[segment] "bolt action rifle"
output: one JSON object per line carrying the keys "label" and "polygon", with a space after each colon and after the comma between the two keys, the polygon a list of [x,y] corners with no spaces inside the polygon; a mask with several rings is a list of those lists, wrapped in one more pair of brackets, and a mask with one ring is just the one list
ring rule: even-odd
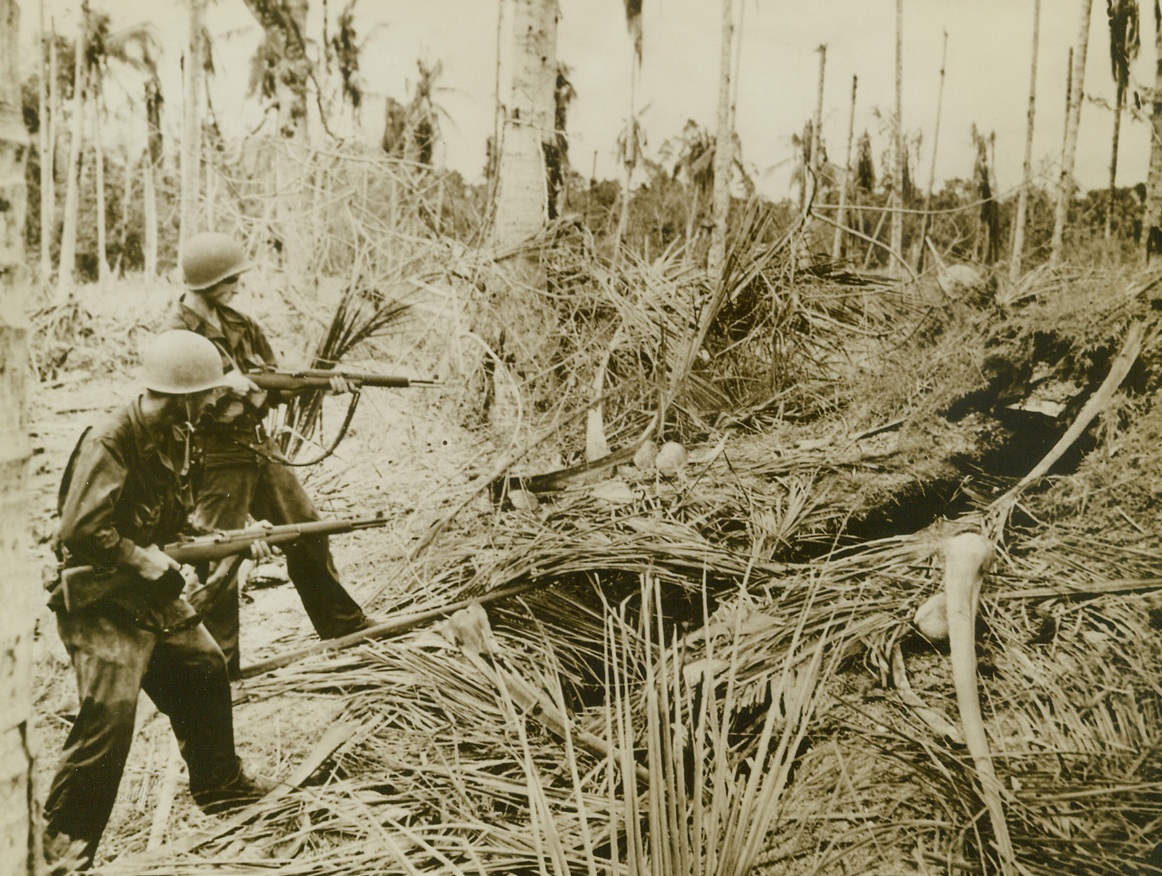
{"label": "bolt action rifle", "polygon": [[[260,390],[285,392],[293,395],[307,390],[324,391],[330,387],[333,378],[342,377],[349,385],[352,391],[344,419],[333,441],[320,454],[309,460],[292,462],[285,458],[267,458],[272,462],[299,467],[315,465],[331,455],[345,436],[354,416],[363,387],[401,388],[416,387],[426,388],[444,386],[441,380],[408,377],[338,369],[308,369],[286,370],[271,368],[259,368],[245,374]],[[301,417],[299,431],[307,432],[318,415],[320,397],[316,394],[306,400],[292,399],[292,406],[301,406],[295,415]],[[307,429],[301,429],[303,423],[307,423]]]}
{"label": "bolt action rifle", "polygon": [[[255,543],[261,541],[273,546],[291,542],[303,536],[340,534],[362,529],[386,526],[389,521],[382,513],[370,518],[323,520],[273,526],[256,526],[190,537],[165,545],[162,551],[181,564],[188,565],[215,561],[246,554]],[[60,568],[60,584],[66,610],[72,611],[92,604],[138,578],[122,569],[103,570],[84,565]]]}
{"label": "bolt action rifle", "polygon": [[294,392],[309,389],[324,390],[328,388],[333,377],[341,377],[355,387],[407,388],[412,387],[425,388],[443,386],[441,380],[416,378],[336,369],[300,369],[294,370],[272,369],[260,369],[248,372],[246,376],[261,389]]}

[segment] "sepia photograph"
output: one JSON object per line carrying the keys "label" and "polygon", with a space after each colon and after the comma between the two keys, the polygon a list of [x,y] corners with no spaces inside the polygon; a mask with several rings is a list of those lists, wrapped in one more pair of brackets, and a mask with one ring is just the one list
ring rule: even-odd
{"label": "sepia photograph", "polygon": [[520,876],[993,876],[1162,876],[1162,406],[1162,53],[1159,0],[0,0],[0,563],[0,874],[35,876],[371,876],[385,873]]}

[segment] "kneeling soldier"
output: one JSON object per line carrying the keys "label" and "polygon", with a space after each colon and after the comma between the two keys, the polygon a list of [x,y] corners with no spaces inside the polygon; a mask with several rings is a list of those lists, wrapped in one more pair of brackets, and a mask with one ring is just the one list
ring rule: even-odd
{"label": "kneeling soldier", "polygon": [[133,736],[139,691],[144,690],[170,721],[188,770],[190,791],[196,803],[207,812],[218,812],[255,801],[271,786],[244,773],[235,749],[230,685],[224,656],[182,593],[184,582],[177,563],[158,547],[180,536],[192,506],[189,485],[192,427],[225,383],[219,353],[208,340],[188,331],[168,331],[153,339],[141,354],[146,392],[82,435],[65,471],[59,495],[58,549],[63,569],[49,600],[76,676],[80,706],[46,802],[45,857],[60,868],[89,868],[115,801]]}

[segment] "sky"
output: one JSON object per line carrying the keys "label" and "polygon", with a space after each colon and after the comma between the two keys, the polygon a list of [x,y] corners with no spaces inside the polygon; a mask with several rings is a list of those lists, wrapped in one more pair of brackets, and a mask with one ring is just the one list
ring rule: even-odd
{"label": "sky", "polygon": [[[889,143],[886,121],[894,110],[895,0],[733,0],[740,38],[736,83],[737,125],[744,160],[765,195],[776,199],[789,196],[794,153],[792,138],[815,112],[821,44],[827,44],[822,137],[833,162],[845,155],[853,75],[859,78],[854,131],[870,133],[878,159]],[[975,155],[970,129],[995,135],[995,175],[1002,194],[1021,181],[1030,74],[1034,0],[904,0],[903,127],[922,144],[912,177],[922,186],[928,185],[936,128],[943,34],[947,33],[947,59],[935,170],[937,189],[944,179],[970,176]],[[361,117],[362,136],[373,142],[380,136],[385,98],[407,101],[419,61],[442,64],[437,102],[444,109],[442,161],[474,182],[482,178],[486,137],[492,132],[497,58],[497,0],[355,0],[355,27],[363,43],[362,72],[368,96]],[[647,138],[647,155],[657,159],[664,141],[679,134],[688,119],[715,130],[722,6],[719,0],[643,0],[643,54],[636,104]],[[569,112],[570,156],[580,174],[617,179],[615,139],[628,120],[632,49],[621,0],[560,0],[558,58],[568,66],[577,96]],[[1078,37],[1081,0],[1042,0],[1033,168],[1055,180],[1063,138],[1068,51]],[[217,65],[211,93],[226,138],[244,137],[261,121],[256,100],[245,97],[248,61],[262,34],[242,0],[211,0],[207,18]],[[1104,3],[1093,2],[1076,176],[1085,189],[1108,185],[1113,98]],[[180,0],[90,0],[92,7],[109,13],[115,28],[150,22],[163,45],[163,78],[168,94],[166,127],[176,134],[180,120],[180,51],[186,37],[186,13]],[[1129,186],[1146,178],[1150,132],[1144,117],[1123,119],[1118,182]],[[39,5],[19,0],[22,10],[22,71],[33,69]],[[1144,42],[1131,87],[1153,84],[1153,16],[1148,7],[1143,18]],[[46,17],[62,34],[76,33],[79,4],[72,0],[44,0]],[[312,0],[308,34],[318,42],[322,34],[323,2]],[[328,13],[333,21],[346,0],[330,0]]]}

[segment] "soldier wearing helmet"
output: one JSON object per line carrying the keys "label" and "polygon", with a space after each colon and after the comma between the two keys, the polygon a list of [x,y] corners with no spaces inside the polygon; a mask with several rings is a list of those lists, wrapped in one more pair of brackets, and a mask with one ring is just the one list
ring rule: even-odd
{"label": "soldier wearing helmet", "polygon": [[143,394],[83,433],[66,467],[59,494],[57,552],[63,568],[48,600],[76,674],[80,706],[45,804],[45,854],[50,864],[89,867],[113,806],[131,744],[139,692],[143,689],[170,720],[188,768],[190,790],[196,802],[207,811],[220,811],[258,799],[270,786],[245,774],[235,751],[230,687],[224,655],[181,594],[185,583],[176,563],[159,548],[184,532],[192,505],[190,440],[194,424],[225,385],[220,358],[212,343],[189,331],[170,331],[152,340],[142,351]]}
{"label": "soldier wearing helmet", "polygon": [[[207,414],[200,429],[205,464],[196,491],[195,521],[208,530],[223,530],[244,527],[249,516],[279,525],[319,520],[319,514],[276,444],[264,431],[265,413],[280,401],[276,394],[263,394],[245,375],[253,370],[277,366],[276,358],[267,337],[256,321],[232,306],[240,275],[251,267],[241,246],[228,235],[210,232],[194,236],[183,248],[181,264],[186,291],[181,297],[167,326],[190,330],[212,341],[221,355],[230,385],[227,395]],[[326,536],[305,536],[283,547],[288,574],[319,637],[337,638],[373,624],[340,582]],[[206,585],[193,600],[208,629],[225,652],[232,677],[239,673],[239,598],[236,561],[224,560],[207,576]],[[331,388],[338,393],[348,390],[343,378],[334,378]]]}

